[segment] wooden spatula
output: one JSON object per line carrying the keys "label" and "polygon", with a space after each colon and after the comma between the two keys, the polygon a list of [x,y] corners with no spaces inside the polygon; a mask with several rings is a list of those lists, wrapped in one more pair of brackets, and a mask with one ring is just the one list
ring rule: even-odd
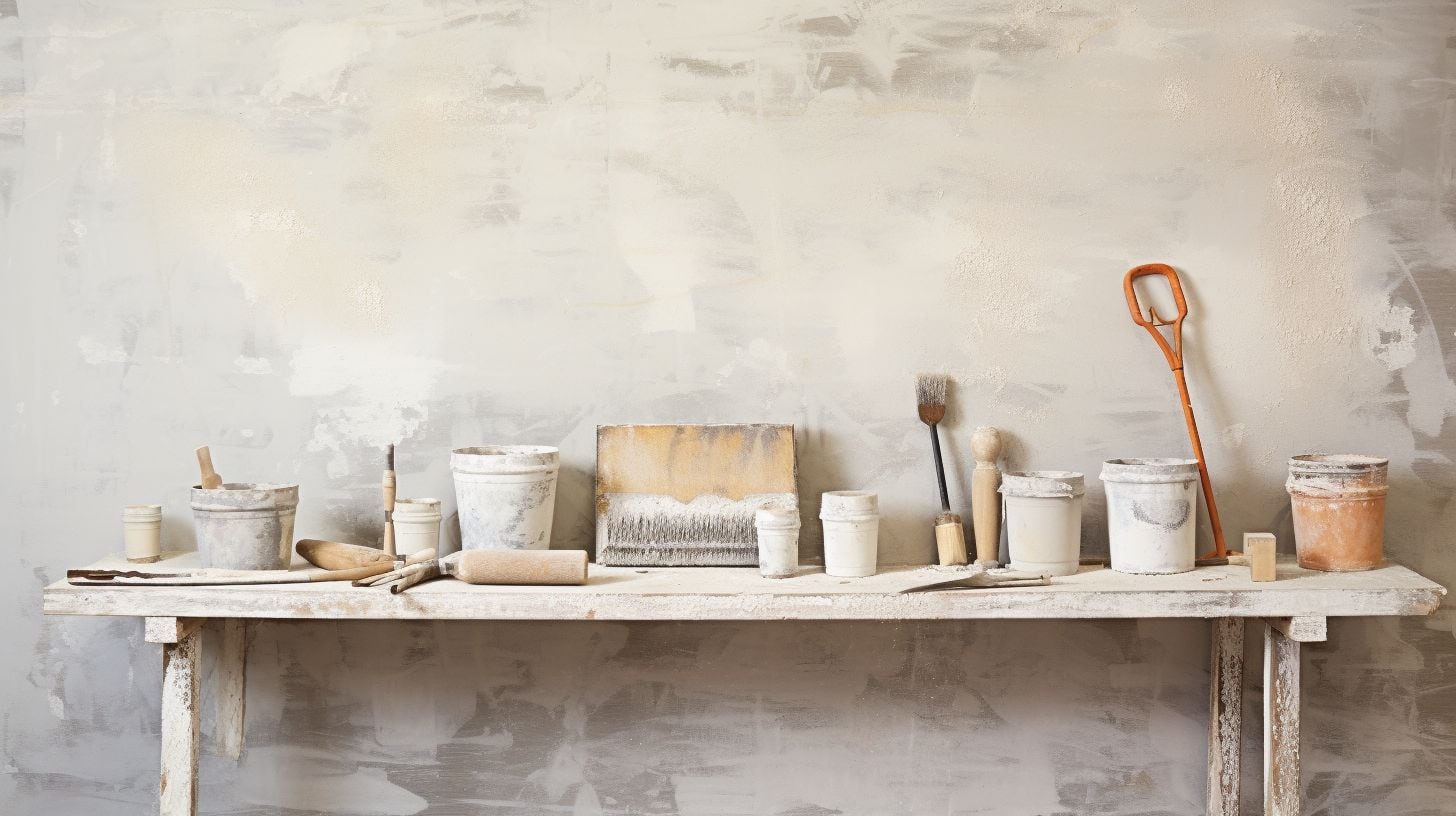
{"label": "wooden spatula", "polygon": [[223,482],[221,477],[214,468],[211,457],[209,446],[202,446],[195,449],[201,473],[200,486],[205,489],[217,489],[222,487]]}

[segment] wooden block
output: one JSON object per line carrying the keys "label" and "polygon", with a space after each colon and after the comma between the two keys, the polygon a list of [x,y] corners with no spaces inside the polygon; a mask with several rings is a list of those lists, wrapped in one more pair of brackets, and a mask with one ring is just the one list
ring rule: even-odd
{"label": "wooden block", "polygon": [[144,641],[150,643],[169,644],[178,643],[195,631],[202,619],[190,618],[162,617],[146,617],[144,627]]}
{"label": "wooden block", "polygon": [[724,425],[614,425],[598,427],[596,489],[596,558],[600,564],[622,566],[751,566],[757,564],[757,536],[753,517],[758,508],[776,504],[797,511],[798,502],[793,425],[728,424]]}
{"label": "wooden block", "polygon": [[1300,643],[1313,642],[1323,642],[1327,640],[1327,618],[1323,616],[1294,616],[1296,617],[1264,618],[1266,624],[1280,632],[1290,639]]}
{"label": "wooden block", "polygon": [[1270,533],[1244,533],[1243,551],[1249,560],[1252,581],[1257,582],[1272,581],[1276,580],[1276,537]]}

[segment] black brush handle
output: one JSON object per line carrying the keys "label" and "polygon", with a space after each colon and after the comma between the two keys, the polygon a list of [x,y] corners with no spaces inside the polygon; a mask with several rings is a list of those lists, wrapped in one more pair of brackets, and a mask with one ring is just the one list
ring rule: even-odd
{"label": "black brush handle", "polygon": [[949,512],[950,508],[939,437],[937,424],[930,424],[930,430],[940,498],[942,508],[942,512]]}

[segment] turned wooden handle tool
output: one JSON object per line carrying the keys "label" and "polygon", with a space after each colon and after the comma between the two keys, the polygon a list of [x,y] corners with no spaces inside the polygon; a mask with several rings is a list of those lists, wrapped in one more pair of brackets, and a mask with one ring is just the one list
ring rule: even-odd
{"label": "turned wooden handle tool", "polygon": [[196,455],[201,473],[200,486],[205,489],[217,489],[222,487],[222,478],[215,470],[208,445],[196,448]]}
{"label": "turned wooden handle tool", "polygon": [[[1181,400],[1188,433],[1199,471],[1201,485],[1215,541],[1215,550],[1199,559],[1200,563],[1227,563],[1226,558],[1230,553],[1226,545],[1186,381],[1181,333],[1182,324],[1189,311],[1177,273],[1171,266],[1159,263],[1139,265],[1128,271],[1124,280],[1124,293],[1133,321],[1146,330],[1155,340],[1174,376]],[[1145,317],[1138,300],[1134,285],[1136,280],[1148,276],[1163,276],[1168,283],[1177,309],[1177,315],[1171,320],[1158,316],[1155,307],[1150,306]],[[1161,331],[1161,327],[1171,327],[1172,344]]]}
{"label": "turned wooden handle tool", "polygon": [[976,560],[976,564],[984,568],[998,566],[1001,510],[1001,498],[999,494],[1001,475],[996,463],[1001,454],[1002,442],[999,431],[995,428],[983,426],[976,429],[972,437],[972,449],[976,464],[972,474],[972,507]]}
{"label": "turned wooden handle tool", "polygon": [[389,444],[387,458],[387,467],[383,474],[382,487],[385,519],[383,548],[383,552],[391,557],[396,555],[395,533],[393,517],[396,499],[395,445]]}

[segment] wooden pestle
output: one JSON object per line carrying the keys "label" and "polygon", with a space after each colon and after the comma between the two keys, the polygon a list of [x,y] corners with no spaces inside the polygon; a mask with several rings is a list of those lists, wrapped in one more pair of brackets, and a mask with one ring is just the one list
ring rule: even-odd
{"label": "wooden pestle", "polygon": [[220,489],[223,483],[222,479],[215,469],[212,460],[209,446],[201,446],[196,449],[196,454],[199,465],[201,476],[199,484],[203,489]]}
{"label": "wooden pestle", "polygon": [[977,464],[972,475],[972,503],[976,564],[985,568],[998,567],[1001,510],[1001,498],[998,491],[1001,481],[1001,474],[996,464],[1003,446],[999,431],[994,427],[982,426],[975,429],[972,438],[972,451]]}

